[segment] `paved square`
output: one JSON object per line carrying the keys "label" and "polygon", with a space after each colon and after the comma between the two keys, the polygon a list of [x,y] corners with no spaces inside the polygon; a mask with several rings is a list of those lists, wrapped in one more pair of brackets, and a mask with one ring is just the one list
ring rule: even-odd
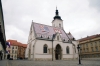
{"label": "paved square", "polygon": [[82,65],[78,65],[78,60],[75,60],[71,61],[73,60],[67,61],[58,60],[56,61],[36,61],[22,60],[8,60],[7,62],[7,66],[100,66],[100,61],[93,61],[89,60],[91,61],[87,60],[82,60],[81,63],[82,61]]}

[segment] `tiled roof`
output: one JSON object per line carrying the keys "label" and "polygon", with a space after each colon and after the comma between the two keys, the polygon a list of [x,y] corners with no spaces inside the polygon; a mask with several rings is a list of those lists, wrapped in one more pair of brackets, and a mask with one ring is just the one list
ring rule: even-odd
{"label": "tiled roof", "polygon": [[27,47],[27,44],[23,44],[19,42],[16,41],[18,40],[7,40],[7,42],[10,42],[10,45],[15,46]]}
{"label": "tiled roof", "polygon": [[100,37],[100,34],[95,34],[97,35],[88,36],[84,38],[78,40],[80,41],[80,42],[93,39],[99,37]]}
{"label": "tiled roof", "polygon": [[[33,22],[32,21],[33,28],[36,35],[36,38],[41,38],[42,35],[42,38],[47,39],[49,37],[48,41],[49,40],[52,40],[53,33],[54,34],[58,33],[56,32],[60,33],[62,41],[63,40],[64,40],[68,41],[69,39],[70,37],[70,39],[75,38],[70,34],[66,33],[63,29],[51,26],[46,25]],[[68,36],[67,37],[67,35],[68,35]],[[68,37],[69,37],[69,38],[68,39]]]}

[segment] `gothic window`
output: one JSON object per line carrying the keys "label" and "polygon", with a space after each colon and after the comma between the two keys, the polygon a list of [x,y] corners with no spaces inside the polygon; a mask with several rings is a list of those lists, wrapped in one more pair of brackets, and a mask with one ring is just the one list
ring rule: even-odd
{"label": "gothic window", "polygon": [[69,46],[67,46],[66,49],[66,53],[69,54]]}
{"label": "gothic window", "polygon": [[46,43],[43,47],[43,53],[47,53],[47,46]]}

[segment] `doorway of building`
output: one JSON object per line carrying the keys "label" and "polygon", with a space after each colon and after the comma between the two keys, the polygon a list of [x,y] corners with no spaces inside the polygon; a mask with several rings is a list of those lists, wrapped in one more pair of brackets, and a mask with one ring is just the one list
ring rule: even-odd
{"label": "doorway of building", "polygon": [[10,54],[8,54],[7,57],[7,59],[10,59]]}
{"label": "doorway of building", "polygon": [[61,50],[61,46],[58,44],[57,43],[55,50],[55,59],[57,60],[61,60],[62,53]]}

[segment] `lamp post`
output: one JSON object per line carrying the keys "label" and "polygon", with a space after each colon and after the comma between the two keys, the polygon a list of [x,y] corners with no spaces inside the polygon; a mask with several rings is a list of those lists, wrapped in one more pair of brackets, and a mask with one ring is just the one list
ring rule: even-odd
{"label": "lamp post", "polygon": [[79,44],[77,47],[78,51],[79,59],[79,64],[81,64],[80,56],[79,52],[80,48]]}
{"label": "lamp post", "polygon": [[52,62],[53,60],[53,40],[55,36],[55,34],[53,34],[52,39]]}

